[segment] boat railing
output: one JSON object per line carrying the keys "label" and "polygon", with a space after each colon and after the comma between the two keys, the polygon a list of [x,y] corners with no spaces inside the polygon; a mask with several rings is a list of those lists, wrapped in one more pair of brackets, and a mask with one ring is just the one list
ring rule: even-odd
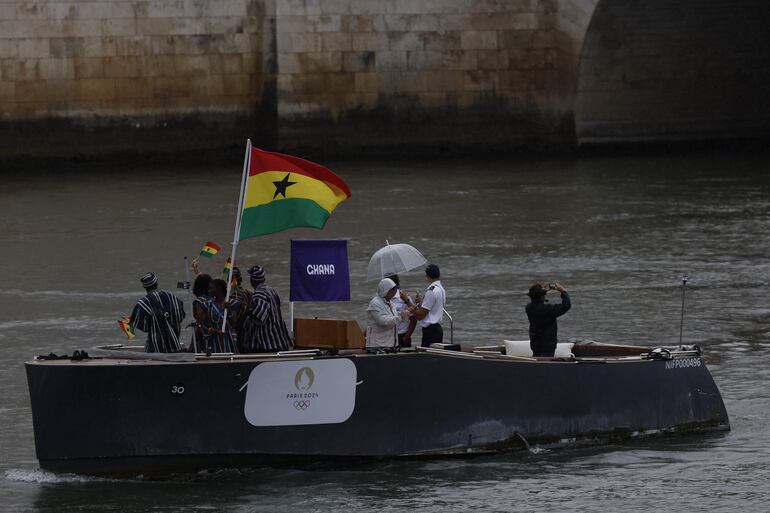
{"label": "boat railing", "polygon": [[602,363],[628,361],[653,360],[670,360],[674,359],[698,357],[702,355],[702,349],[697,346],[661,346],[652,348],[648,347],[638,347],[638,352],[629,354],[628,349],[633,346],[606,344],[597,344],[590,347],[613,348],[622,348],[625,352],[616,354],[576,355],[561,356],[546,358],[538,358],[530,356],[506,354],[506,349],[504,345],[479,346],[471,349],[472,353],[480,355],[486,358],[526,361],[566,361],[592,363]]}
{"label": "boat railing", "polygon": [[281,351],[274,353],[246,353],[242,354],[230,353],[195,353],[195,359],[199,361],[212,360],[234,360],[257,359],[276,359],[296,357],[304,358],[320,356],[324,353],[319,349],[304,349],[300,350]]}
{"label": "boat railing", "polygon": [[418,346],[415,348],[416,352],[424,352],[432,354],[436,354],[446,356],[458,357],[467,358],[483,358],[483,356],[478,354],[461,351],[443,349],[431,347],[424,347]]}
{"label": "boat railing", "polygon": [[443,313],[446,314],[450,321],[450,343],[454,344],[453,343],[453,318],[445,308],[443,308]]}

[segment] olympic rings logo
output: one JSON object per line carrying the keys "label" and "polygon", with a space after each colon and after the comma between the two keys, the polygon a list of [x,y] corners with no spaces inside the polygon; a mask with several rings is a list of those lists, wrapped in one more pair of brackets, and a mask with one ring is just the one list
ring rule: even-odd
{"label": "olympic rings logo", "polygon": [[302,411],[303,411],[310,407],[310,401],[307,401],[301,400],[299,401],[294,401],[294,405],[295,409]]}

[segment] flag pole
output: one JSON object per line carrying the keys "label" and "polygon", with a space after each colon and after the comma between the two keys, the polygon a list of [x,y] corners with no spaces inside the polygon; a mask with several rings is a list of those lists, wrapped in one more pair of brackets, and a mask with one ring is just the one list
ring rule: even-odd
{"label": "flag pole", "polygon": [[[226,296],[225,301],[229,301],[232,283],[233,268],[235,265],[235,259],[236,251],[239,239],[243,208],[245,200],[252,145],[250,139],[247,139],[242,178],[239,199],[236,216],[236,220],[232,244],[231,259],[231,265],[228,275]],[[227,319],[227,308],[224,309],[222,326],[221,330],[224,335]]]}
{"label": "flag pole", "polygon": [[[191,311],[194,319],[194,301],[192,296],[189,267],[188,256],[184,256],[184,264],[186,276],[186,282],[187,286],[188,298],[191,304]],[[193,326],[193,347],[194,353],[198,353],[197,346],[196,328],[197,327]]]}
{"label": "flag pole", "polygon": [[188,298],[192,303],[193,298],[192,297],[190,277],[189,267],[188,256],[184,256],[185,277],[187,286]]}
{"label": "flag pole", "polygon": [[294,333],[294,301],[290,301],[289,305],[290,319],[290,332],[293,337]]}

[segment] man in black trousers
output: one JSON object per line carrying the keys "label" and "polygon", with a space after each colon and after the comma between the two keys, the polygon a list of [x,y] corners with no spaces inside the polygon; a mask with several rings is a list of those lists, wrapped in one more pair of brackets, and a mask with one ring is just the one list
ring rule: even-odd
{"label": "man in black trousers", "polygon": [[[565,288],[558,283],[553,286],[547,284],[535,284],[530,287],[528,294],[531,301],[526,307],[526,312],[530,325],[529,329],[530,341],[530,346],[535,357],[554,357],[557,341],[557,318],[566,313],[571,307],[570,298]],[[561,304],[547,304],[545,298],[547,291],[552,288],[561,293]]]}

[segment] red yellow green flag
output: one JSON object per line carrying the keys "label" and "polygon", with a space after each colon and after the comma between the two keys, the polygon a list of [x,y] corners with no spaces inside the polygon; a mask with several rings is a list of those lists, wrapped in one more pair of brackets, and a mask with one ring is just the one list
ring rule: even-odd
{"label": "red yellow green flag", "polygon": [[221,247],[213,242],[207,241],[200,252],[200,256],[211,258],[218,253]]}
{"label": "red yellow green flag", "polygon": [[117,321],[119,326],[129,340],[133,339],[135,336],[134,328],[130,323],[130,319],[128,316],[124,316]]}
{"label": "red yellow green flag", "polygon": [[228,257],[226,262],[225,262],[223,270],[223,274],[228,275],[229,275],[230,271],[232,267],[232,261],[231,257]]}
{"label": "red yellow green flag", "polygon": [[257,236],[270,234],[294,227],[312,227],[320,229],[324,227],[328,218],[338,204],[351,196],[350,190],[343,180],[324,166],[293,156],[251,148],[249,171],[241,221],[239,240]]}

